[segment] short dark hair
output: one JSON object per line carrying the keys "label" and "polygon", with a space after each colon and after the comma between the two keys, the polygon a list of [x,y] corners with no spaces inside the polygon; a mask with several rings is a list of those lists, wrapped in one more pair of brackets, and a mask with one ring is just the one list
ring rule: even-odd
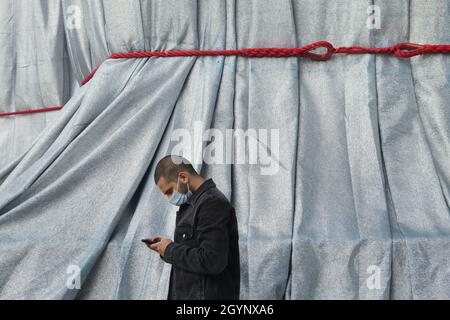
{"label": "short dark hair", "polygon": [[176,155],[167,155],[160,160],[157,165],[155,171],[154,176],[155,184],[157,184],[161,177],[165,178],[167,182],[173,182],[177,180],[179,172],[183,171],[187,171],[189,173],[194,175],[198,175],[196,171],[188,160],[183,157]]}

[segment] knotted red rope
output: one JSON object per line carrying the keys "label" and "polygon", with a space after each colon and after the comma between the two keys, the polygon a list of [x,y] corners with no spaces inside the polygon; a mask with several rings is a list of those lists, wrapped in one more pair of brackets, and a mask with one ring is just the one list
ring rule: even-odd
{"label": "knotted red rope", "polygon": [[[387,47],[375,48],[355,46],[347,47],[339,47],[335,48],[332,44],[326,41],[320,41],[298,48],[254,48],[221,50],[184,50],[162,51],[129,52],[121,53],[113,53],[106,59],[123,59],[136,58],[159,57],[201,56],[237,56],[254,58],[267,57],[299,57],[322,61],[328,60],[335,54],[390,54],[400,58],[409,58],[417,55],[428,54],[441,54],[450,53],[450,45],[441,45],[402,43]],[[61,109],[62,105],[57,107],[47,108],[19,111],[0,114],[0,117],[12,115],[48,111]],[[97,66],[85,79],[81,80],[81,85],[86,84],[94,75],[98,68]],[[313,53],[319,49],[325,49],[325,53]]]}

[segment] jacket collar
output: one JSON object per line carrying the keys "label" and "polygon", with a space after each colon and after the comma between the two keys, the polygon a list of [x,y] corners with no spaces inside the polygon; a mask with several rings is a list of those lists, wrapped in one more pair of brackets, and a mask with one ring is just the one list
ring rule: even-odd
{"label": "jacket collar", "polygon": [[195,203],[202,193],[203,194],[206,190],[216,187],[216,185],[212,179],[211,178],[206,180],[205,180],[192,195],[188,200],[186,203],[189,204],[195,204]]}

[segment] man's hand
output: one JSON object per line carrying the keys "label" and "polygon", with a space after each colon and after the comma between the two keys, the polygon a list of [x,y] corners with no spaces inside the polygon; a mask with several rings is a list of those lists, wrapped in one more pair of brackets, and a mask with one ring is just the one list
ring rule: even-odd
{"label": "man's hand", "polygon": [[147,245],[149,248],[157,252],[162,256],[164,256],[164,253],[167,246],[171,243],[172,243],[172,240],[168,239],[165,239],[157,238],[158,242],[155,242],[149,245]]}
{"label": "man's hand", "polygon": [[161,241],[161,238],[159,237],[150,237],[152,238],[148,238],[142,239],[147,241],[144,242],[147,247],[150,248],[150,245],[157,242]]}

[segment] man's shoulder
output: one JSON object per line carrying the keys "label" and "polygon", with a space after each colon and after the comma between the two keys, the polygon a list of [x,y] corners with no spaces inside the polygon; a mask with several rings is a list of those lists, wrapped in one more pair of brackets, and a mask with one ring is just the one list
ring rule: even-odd
{"label": "man's shoulder", "polygon": [[221,205],[225,207],[229,207],[233,208],[230,202],[226,197],[216,186],[205,191],[199,198],[197,204],[199,206],[201,206],[205,204],[214,204]]}

